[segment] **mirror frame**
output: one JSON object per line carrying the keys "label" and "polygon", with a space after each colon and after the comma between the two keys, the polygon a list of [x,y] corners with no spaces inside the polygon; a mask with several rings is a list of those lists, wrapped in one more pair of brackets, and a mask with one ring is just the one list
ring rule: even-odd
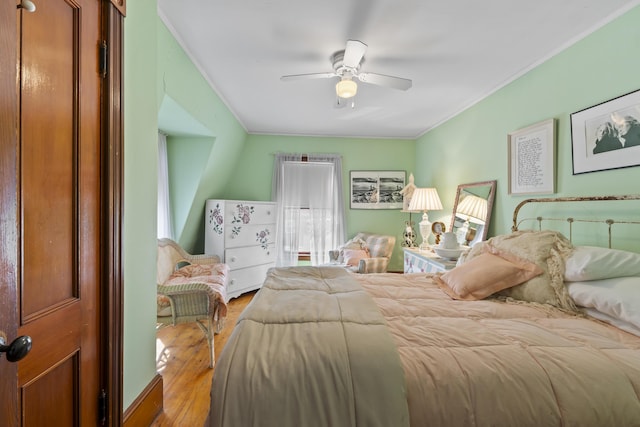
{"label": "mirror frame", "polygon": [[476,187],[489,186],[489,193],[487,199],[487,217],[483,231],[481,240],[486,240],[488,235],[488,230],[491,218],[493,205],[494,203],[497,180],[491,180],[489,181],[477,182],[458,185],[453,208],[451,219],[450,231],[454,231],[454,226],[455,224],[457,207],[460,199],[460,194],[464,189]]}

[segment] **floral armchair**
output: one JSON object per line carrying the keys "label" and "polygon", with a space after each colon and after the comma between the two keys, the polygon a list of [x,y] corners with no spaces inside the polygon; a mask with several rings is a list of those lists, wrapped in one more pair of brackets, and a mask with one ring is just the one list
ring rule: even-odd
{"label": "floral armchair", "polygon": [[338,249],[329,251],[329,256],[331,263],[343,265],[351,271],[362,274],[373,273],[383,273],[387,271],[388,266],[395,244],[396,238],[393,236],[362,232],[357,234],[350,240]]}
{"label": "floral armchair", "polygon": [[228,282],[229,272],[229,266],[220,262],[219,256],[211,255],[193,255],[188,253],[171,239],[158,239],[157,280],[157,322],[159,326],[175,325],[182,323],[196,322],[205,335],[209,349],[210,360],[209,367],[213,368],[215,361],[215,352],[213,340],[214,333],[218,333],[224,325],[227,307],[226,287]]}

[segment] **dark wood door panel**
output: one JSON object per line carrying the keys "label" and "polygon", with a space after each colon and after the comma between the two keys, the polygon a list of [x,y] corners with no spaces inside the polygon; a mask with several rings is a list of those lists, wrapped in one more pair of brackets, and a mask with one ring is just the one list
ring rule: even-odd
{"label": "dark wood door panel", "polygon": [[21,387],[21,393],[23,397],[23,426],[28,427],[53,426],[51,425],[66,426],[79,425],[80,414],[77,399],[79,392],[79,380],[77,375],[78,365],[78,354],[74,353],[37,379]]}
{"label": "dark wood door panel", "polygon": [[22,108],[21,133],[22,138],[21,157],[22,228],[23,242],[22,283],[22,317],[26,319],[77,294],[77,276],[74,269],[77,261],[75,226],[78,214],[76,193],[77,181],[79,102],[77,95],[80,88],[78,62],[79,11],[63,0],[42,2],[38,5],[37,12],[25,15],[22,24],[21,104]]}
{"label": "dark wood door panel", "polygon": [[[18,365],[18,371],[21,385],[23,385],[33,381],[53,366],[57,365],[71,354],[76,353],[81,346],[82,314],[79,302],[74,302],[64,307],[58,308],[43,318],[44,321],[33,321],[22,327],[20,331],[21,335],[27,335],[32,337],[33,343],[31,351]],[[57,329],[53,334],[52,329]]]}

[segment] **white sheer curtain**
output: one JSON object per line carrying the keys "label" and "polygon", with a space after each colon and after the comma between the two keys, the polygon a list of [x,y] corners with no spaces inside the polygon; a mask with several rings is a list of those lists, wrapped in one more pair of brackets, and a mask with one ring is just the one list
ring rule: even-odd
{"label": "white sheer curtain", "polygon": [[157,212],[157,238],[174,238],[172,228],[169,188],[168,165],[167,146],[166,135],[158,131],[158,189]]}
{"label": "white sheer curtain", "polygon": [[[290,266],[298,264],[298,251],[301,233],[307,233],[310,243],[311,265],[328,263],[328,251],[335,248],[344,241],[344,229],[345,217],[342,190],[342,174],[341,159],[339,155],[326,154],[308,155],[308,161],[302,162],[302,154],[276,154],[273,178],[273,198],[278,204],[278,216],[277,239],[278,251],[277,266]],[[303,213],[304,221],[300,221]]]}

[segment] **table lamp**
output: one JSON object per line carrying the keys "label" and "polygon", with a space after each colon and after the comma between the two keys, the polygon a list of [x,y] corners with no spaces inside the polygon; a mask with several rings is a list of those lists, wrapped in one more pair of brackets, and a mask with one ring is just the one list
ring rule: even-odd
{"label": "table lamp", "polygon": [[463,226],[457,231],[457,239],[460,244],[469,244],[466,242],[473,239],[467,239],[467,234],[469,231],[469,226],[470,222],[481,225],[485,224],[487,213],[487,200],[477,196],[472,195],[468,195],[463,198],[457,207],[455,215],[463,220],[464,222]]}
{"label": "table lamp", "polygon": [[436,189],[434,188],[416,188],[413,193],[410,203],[409,208],[410,211],[423,211],[422,221],[419,224],[420,233],[422,238],[422,242],[420,246],[421,251],[429,248],[429,244],[428,240],[431,233],[431,224],[428,219],[427,211],[432,210],[442,210],[443,208]]}

